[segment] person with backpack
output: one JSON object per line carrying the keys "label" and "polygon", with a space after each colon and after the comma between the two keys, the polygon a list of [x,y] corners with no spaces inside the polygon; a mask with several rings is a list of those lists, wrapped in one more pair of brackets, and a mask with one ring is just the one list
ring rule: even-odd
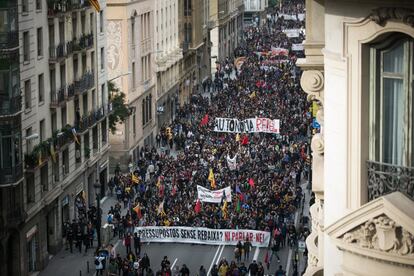
{"label": "person with backpack", "polygon": [[105,257],[101,256],[97,253],[96,254],[94,262],[96,270],[96,275],[103,275],[104,268],[103,263],[103,262],[105,259]]}

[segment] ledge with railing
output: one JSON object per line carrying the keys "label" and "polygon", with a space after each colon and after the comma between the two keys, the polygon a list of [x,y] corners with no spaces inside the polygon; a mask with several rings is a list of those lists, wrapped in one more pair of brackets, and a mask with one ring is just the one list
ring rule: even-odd
{"label": "ledge with railing", "polygon": [[79,80],[75,81],[74,86],[75,94],[79,95],[82,94],[93,87],[94,87],[94,75],[93,71],[87,71]]}
{"label": "ledge with railing", "polygon": [[15,95],[9,98],[4,98],[0,96],[0,116],[9,116],[17,114],[22,110],[22,99],[21,95]]}
{"label": "ledge with railing", "polygon": [[368,183],[368,200],[370,201],[390,193],[397,191],[401,192],[414,201],[414,167],[408,167],[383,163],[369,160],[367,161]]}
{"label": "ledge with railing", "polygon": [[0,50],[12,49],[15,48],[19,46],[19,42],[18,31],[16,30],[17,31],[1,32],[0,33]]}
{"label": "ledge with railing", "polygon": [[74,10],[79,9],[86,8],[90,6],[89,1],[85,0],[49,0],[47,1],[48,9],[48,16],[51,17],[58,16],[63,14],[67,12],[70,12]]}
{"label": "ledge with railing", "polygon": [[94,40],[93,33],[89,33],[91,34],[83,34],[79,39],[75,38],[74,37],[73,44],[73,51],[80,51],[88,49],[93,47],[94,45]]}
{"label": "ledge with railing", "polygon": [[65,102],[66,98],[66,85],[63,85],[59,90],[55,91],[52,90],[50,94],[51,96],[50,108],[54,108],[58,107]]}
{"label": "ledge with railing", "polygon": [[67,53],[66,49],[67,47],[66,43],[59,43],[57,46],[53,45],[49,46],[49,60],[53,62],[60,60],[66,57]]}

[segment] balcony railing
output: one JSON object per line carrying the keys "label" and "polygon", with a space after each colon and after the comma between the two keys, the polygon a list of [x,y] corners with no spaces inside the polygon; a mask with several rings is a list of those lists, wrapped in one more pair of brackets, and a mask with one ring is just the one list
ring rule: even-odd
{"label": "balcony railing", "polygon": [[89,33],[91,34],[83,34],[79,39],[75,38],[74,37],[73,51],[80,51],[88,49],[93,47],[94,45],[94,40],[93,33]]}
{"label": "balcony railing", "polygon": [[50,106],[53,108],[59,107],[61,104],[65,102],[66,98],[66,86],[64,85],[57,91],[51,91],[51,99]]}
{"label": "balcony railing", "polygon": [[11,49],[15,48],[19,46],[19,42],[18,31],[12,31],[8,32],[1,32],[0,35],[0,49],[2,50]]}
{"label": "balcony railing", "polygon": [[67,97],[70,98],[71,98],[75,96],[75,85],[73,84],[69,85],[67,87]]}
{"label": "balcony railing", "polygon": [[369,201],[373,200],[384,195],[397,191],[401,192],[414,201],[414,167],[407,167],[372,161],[367,161],[368,179],[368,197]]}
{"label": "balcony railing", "polygon": [[89,71],[85,73],[79,80],[75,81],[74,86],[75,94],[80,95],[78,94],[82,94],[93,87],[94,87],[94,75],[93,71]]}
{"label": "balcony railing", "polygon": [[22,163],[21,163],[9,168],[0,168],[0,186],[4,184],[10,184],[15,183],[22,179],[23,175],[23,168]]}
{"label": "balcony railing", "polygon": [[49,55],[50,61],[57,61],[66,57],[66,43],[60,43],[56,46],[53,45],[49,47]]}
{"label": "balcony railing", "polygon": [[79,9],[90,6],[89,1],[85,0],[49,0],[47,1],[48,7],[48,15],[49,17],[53,17],[67,12],[70,12],[74,10]]}
{"label": "balcony railing", "polygon": [[7,116],[11,115],[16,114],[21,111],[22,105],[22,99],[21,95],[16,95],[9,98],[3,99],[5,98],[0,97],[0,116]]}

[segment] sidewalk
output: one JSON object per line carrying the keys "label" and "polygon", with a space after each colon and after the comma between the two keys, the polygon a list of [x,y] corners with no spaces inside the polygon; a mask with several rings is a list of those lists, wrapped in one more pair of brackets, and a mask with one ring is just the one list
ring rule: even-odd
{"label": "sidewalk", "polygon": [[[88,250],[87,254],[84,253],[84,247],[82,247],[82,254],[74,246],[72,254],[69,250],[65,250],[65,245],[59,253],[51,258],[47,266],[44,270],[40,272],[39,276],[77,276],[94,275],[95,271],[94,258],[94,254],[97,244],[94,240],[94,248]],[[114,206],[117,201],[115,196],[108,196],[101,200],[102,218],[102,225],[106,224],[106,218],[111,206]],[[127,209],[122,209],[122,215],[126,215]],[[114,243],[117,241],[113,238],[112,242]],[[89,263],[89,274],[88,271],[88,261]]]}

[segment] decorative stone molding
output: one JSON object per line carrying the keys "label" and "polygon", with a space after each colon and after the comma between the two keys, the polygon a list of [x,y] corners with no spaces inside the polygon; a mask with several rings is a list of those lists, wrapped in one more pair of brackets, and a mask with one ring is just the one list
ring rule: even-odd
{"label": "decorative stone molding", "polygon": [[382,7],[380,8],[374,9],[369,16],[369,20],[370,19],[379,25],[383,27],[385,26],[388,21],[389,20],[393,20],[400,21],[412,27],[414,27],[414,11],[413,9],[398,7]]}
{"label": "decorative stone molding", "polygon": [[321,133],[317,133],[312,137],[311,146],[312,151],[317,154],[322,155],[323,155],[324,151],[324,143],[323,136]]}
{"label": "decorative stone molding", "polygon": [[302,88],[308,95],[308,100],[317,100],[321,102],[323,105],[323,97],[324,81],[324,77],[322,71],[316,70],[305,70],[302,75],[300,83]]}
{"label": "decorative stone molding", "polygon": [[[325,229],[325,233],[329,235],[340,250],[347,252],[348,256],[354,256],[351,258],[357,258],[361,263],[368,259],[372,262],[377,262],[391,269],[404,268],[412,271],[414,267],[414,202],[400,192],[394,192],[394,193],[383,196],[364,205],[358,209],[350,213]],[[347,264],[343,263],[346,267],[352,263]]]}
{"label": "decorative stone molding", "polygon": [[360,247],[372,249],[399,255],[406,255],[414,257],[414,238],[412,234],[385,215],[381,215],[373,219],[369,220],[352,231],[346,233],[341,237],[346,243],[353,244]]}

